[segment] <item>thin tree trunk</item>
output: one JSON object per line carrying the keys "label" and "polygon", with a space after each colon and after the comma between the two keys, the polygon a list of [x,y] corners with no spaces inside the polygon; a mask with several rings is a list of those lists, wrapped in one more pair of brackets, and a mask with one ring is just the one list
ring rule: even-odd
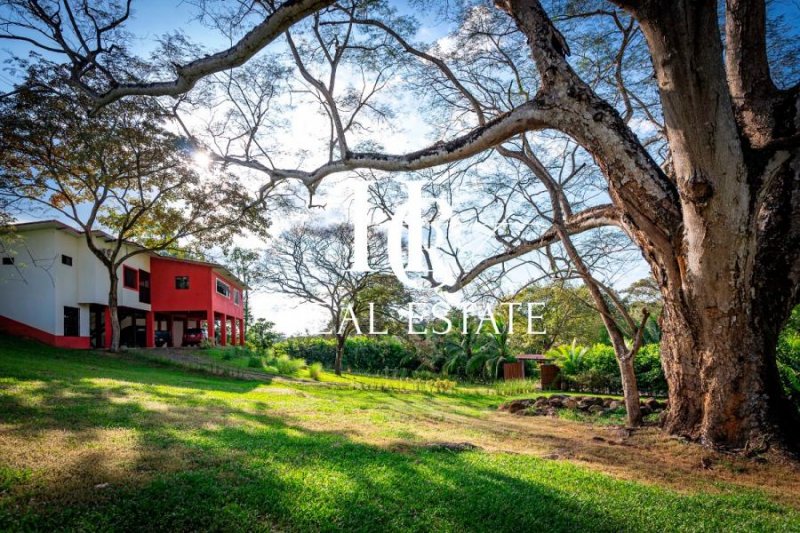
{"label": "thin tree trunk", "polygon": [[[588,289],[594,303],[601,315],[602,320],[611,339],[620,372],[627,415],[627,422],[630,427],[638,427],[643,423],[639,404],[640,400],[639,392],[633,364],[635,355],[638,350],[640,330],[634,333],[637,337],[631,350],[626,348],[623,334],[614,318],[609,304],[606,300],[599,283],[595,280],[586,264],[575,247],[568,233],[562,224],[556,224],[556,230],[563,245],[584,283]],[[619,310],[627,315],[624,309]],[[643,322],[641,328],[645,327]]]}
{"label": "thin tree trunk", "polygon": [[110,351],[115,352],[119,351],[120,343],[120,325],[118,311],[118,288],[119,280],[116,272],[112,270],[109,277],[110,285],[108,300],[108,304],[110,315],[112,336],[111,339]]}
{"label": "thin tree trunk", "polygon": [[627,414],[627,424],[631,427],[639,427],[642,423],[642,416],[640,406],[640,396],[634,366],[635,355],[617,355],[617,361],[619,366],[624,398]]}
{"label": "thin tree trunk", "polygon": [[344,351],[346,338],[341,335],[336,335],[337,343],[335,360],[334,365],[335,374],[340,377],[342,373],[342,362]]}

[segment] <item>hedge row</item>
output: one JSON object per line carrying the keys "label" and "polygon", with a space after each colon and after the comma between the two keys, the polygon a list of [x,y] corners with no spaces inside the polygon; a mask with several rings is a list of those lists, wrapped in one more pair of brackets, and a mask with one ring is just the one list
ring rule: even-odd
{"label": "hedge row", "polygon": [[[352,337],[347,339],[343,359],[343,368],[361,372],[380,373],[387,369],[396,369],[401,367],[404,360],[410,353],[407,347],[399,339],[392,337],[371,338],[367,337]],[[336,340],[317,337],[307,338],[289,339],[275,344],[273,348],[276,355],[285,354],[289,356],[305,359],[307,363],[321,362],[326,368],[333,368],[335,359],[336,347]]]}
{"label": "hedge row", "polygon": [[[621,383],[618,364],[612,347],[604,344],[596,344],[588,348],[575,374],[561,377],[569,389],[598,392],[621,392]],[[634,361],[634,365],[639,389],[643,392],[654,394],[664,394],[667,390],[667,385],[660,362],[659,344],[648,344],[641,347]]]}

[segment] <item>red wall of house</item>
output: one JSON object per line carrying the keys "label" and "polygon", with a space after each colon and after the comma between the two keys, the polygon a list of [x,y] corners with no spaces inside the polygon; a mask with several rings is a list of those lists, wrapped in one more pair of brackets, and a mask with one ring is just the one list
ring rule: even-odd
{"label": "red wall of house", "polygon": [[50,345],[63,348],[86,349],[90,348],[90,337],[61,336],[55,335],[41,330],[6,317],[0,316],[0,331],[2,331],[15,336],[34,339]]}
{"label": "red wall of house", "polygon": [[[160,259],[151,256],[151,298],[153,311],[186,311],[207,309],[211,303],[208,287],[210,281],[211,268],[207,266]],[[175,289],[175,276],[189,276],[189,289]]]}
{"label": "red wall of house", "polygon": [[[232,281],[214,272],[212,267],[188,262],[182,262],[151,257],[151,288],[153,312],[207,310],[212,306],[214,311],[238,318],[243,318],[243,308],[241,300],[239,305],[234,305],[233,288],[242,289]],[[228,299],[216,292],[216,278],[222,279],[231,289],[231,295]],[[175,276],[189,276],[189,289],[175,289]]]}
{"label": "red wall of house", "polygon": [[[214,311],[238,318],[243,318],[243,306],[242,301],[241,288],[230,280],[220,275],[212,270],[211,273],[210,290],[213,298]],[[230,290],[229,298],[224,296],[216,292],[216,278],[220,279],[229,286]],[[233,290],[237,288],[240,292],[239,304],[235,306]]]}

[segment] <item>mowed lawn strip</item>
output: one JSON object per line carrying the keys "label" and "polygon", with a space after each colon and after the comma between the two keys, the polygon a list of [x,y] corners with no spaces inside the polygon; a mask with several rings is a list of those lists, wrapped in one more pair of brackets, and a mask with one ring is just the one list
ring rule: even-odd
{"label": "mowed lawn strip", "polygon": [[[579,422],[496,414],[498,398],[487,395],[368,391],[281,382],[261,383],[211,377],[124,356],[60,350],[0,336],[0,530],[227,530],[466,531],[653,531],[676,530],[707,531],[800,531],[800,512],[791,495],[799,476],[795,465],[759,465],[717,458],[711,473],[692,466],[698,452],[694,445],[667,443],[652,431],[628,443],[610,446],[610,430]],[[665,451],[672,454],[667,462],[657,460]],[[770,490],[759,490],[759,475]],[[661,463],[675,463],[676,471]]]}

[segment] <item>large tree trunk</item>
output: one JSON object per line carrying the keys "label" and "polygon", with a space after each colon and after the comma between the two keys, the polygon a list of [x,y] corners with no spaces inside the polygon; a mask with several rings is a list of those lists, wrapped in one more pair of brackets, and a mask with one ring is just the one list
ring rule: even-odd
{"label": "large tree trunk", "polygon": [[795,408],[785,399],[776,366],[775,349],[783,315],[765,315],[753,305],[752,297],[743,295],[736,299],[734,308],[723,314],[712,308],[697,308],[688,318],[683,310],[673,305],[665,306],[662,322],[662,362],[669,385],[670,407],[665,423],[666,430],[708,444],[759,451],[776,440],[795,445],[800,442],[800,425]]}
{"label": "large tree trunk", "polygon": [[[740,59],[730,57],[759,42],[729,42],[726,51],[722,48],[715,1],[686,1],[642,4],[636,11],[651,52],[661,96],[671,156],[672,176],[681,197],[682,225],[675,230],[674,251],[667,260],[678,268],[662,268],[665,254],[646,253],[664,295],[662,359],[670,390],[670,410],[665,421],[667,430],[713,445],[759,449],[776,438],[797,443],[797,412],[785,402],[774,357],[779,330],[798,299],[800,231],[800,159],[797,148],[768,148],[770,135],[784,134],[786,125],[774,118],[759,113],[781,99],[770,84],[757,86]],[[747,34],[763,38],[763,17],[740,14],[727,18],[729,36]],[[727,53],[729,62],[727,77],[722,57]],[[741,111],[742,102],[751,102],[746,114]]]}
{"label": "large tree trunk", "polygon": [[570,49],[537,0],[496,0],[526,35],[543,84],[533,102],[560,112],[550,125],[571,136],[590,153],[608,179],[610,199],[623,214],[621,226],[644,253],[664,298],[663,330],[663,361],[670,390],[671,410],[666,419],[667,429],[711,444],[732,447],[759,447],[778,435],[786,442],[797,442],[797,411],[786,407],[776,371],[775,348],[778,331],[794,305],[800,304],[800,86],[780,91],[770,81],[765,38],[765,5],[764,1],[726,0],[726,43],[723,49],[719,25],[718,1],[710,0],[660,1],[612,0],[635,16],[646,39],[655,72],[670,156],[663,166],[657,164],[615,109],[579,77],[566,59]]}

